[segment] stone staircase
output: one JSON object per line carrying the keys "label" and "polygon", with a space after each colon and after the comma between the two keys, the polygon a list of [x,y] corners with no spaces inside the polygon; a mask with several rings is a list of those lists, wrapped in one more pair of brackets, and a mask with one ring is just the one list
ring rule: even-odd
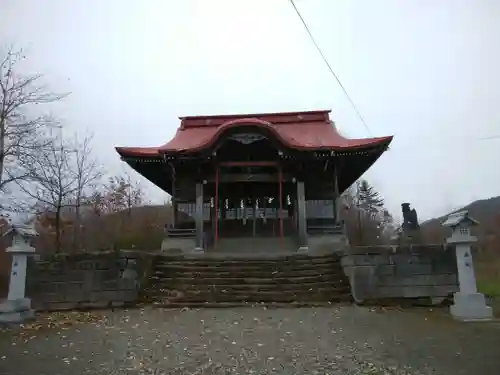
{"label": "stone staircase", "polygon": [[266,255],[262,254],[232,257],[228,254],[204,254],[196,256],[155,256],[149,285],[145,290],[144,299],[157,305],[169,307],[194,306],[234,306],[251,304],[286,305],[322,305],[334,302],[351,301],[349,282],[343,273],[339,257],[333,254],[317,256],[293,254],[289,255]]}

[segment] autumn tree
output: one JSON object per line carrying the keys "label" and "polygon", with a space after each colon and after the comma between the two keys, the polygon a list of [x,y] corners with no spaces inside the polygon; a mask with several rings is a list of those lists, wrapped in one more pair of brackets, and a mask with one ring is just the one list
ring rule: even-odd
{"label": "autumn tree", "polygon": [[5,193],[7,186],[13,182],[23,180],[31,177],[31,168],[24,168],[42,148],[50,146],[50,130],[58,126],[49,115],[40,113],[36,105],[51,103],[59,100],[66,95],[52,93],[40,83],[43,77],[41,74],[25,75],[20,72],[20,64],[25,58],[22,52],[9,49],[0,60],[0,192]]}
{"label": "autumn tree", "polygon": [[131,209],[136,206],[142,205],[144,202],[144,191],[138,182],[132,180],[131,176],[128,173],[123,176],[116,176],[109,178],[106,188],[109,203],[114,212],[125,211],[130,218],[131,215]]}
{"label": "autumn tree", "polygon": [[[95,219],[86,222],[84,229],[87,237],[92,237],[94,244],[88,247],[107,248],[118,248],[129,242],[131,238],[138,236],[138,232],[142,236],[147,236],[145,216],[137,217],[133,214],[135,207],[142,207],[145,203],[145,195],[142,186],[137,182],[133,180],[131,176],[126,174],[109,177],[106,182],[97,187],[87,199],[86,203]],[[148,220],[150,215],[146,215]]]}
{"label": "autumn tree", "polygon": [[110,177],[105,187],[108,209],[115,213],[116,228],[118,236],[115,237],[114,247],[120,247],[130,242],[128,238],[133,237],[138,229],[141,223],[132,216],[132,208],[144,205],[144,192],[140,184],[132,179],[128,173],[124,175]]}
{"label": "autumn tree", "polygon": [[441,222],[437,221],[438,222],[430,223],[421,229],[422,238],[423,242],[434,244],[444,244],[446,240],[447,234],[447,229],[442,227]]}
{"label": "autumn tree", "polygon": [[123,175],[117,175],[109,177],[106,183],[103,184],[99,189],[94,191],[88,199],[89,204],[91,205],[94,212],[97,216],[119,212],[126,212],[129,217],[131,214],[132,208],[144,204],[145,196],[142,186],[137,182],[132,180],[131,176],[128,174]]}

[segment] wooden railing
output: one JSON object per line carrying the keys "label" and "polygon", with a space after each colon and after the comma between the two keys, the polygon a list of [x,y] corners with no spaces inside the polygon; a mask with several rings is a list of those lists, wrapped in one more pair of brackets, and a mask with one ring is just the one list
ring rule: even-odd
{"label": "wooden railing", "polygon": [[325,223],[326,224],[318,224],[308,225],[307,228],[307,233],[310,234],[343,234],[343,227],[340,225],[333,224],[329,224]]}
{"label": "wooden railing", "polygon": [[192,228],[187,228],[189,229],[183,228],[172,228],[167,226],[165,227],[166,237],[169,238],[195,238],[196,236],[196,229]]}

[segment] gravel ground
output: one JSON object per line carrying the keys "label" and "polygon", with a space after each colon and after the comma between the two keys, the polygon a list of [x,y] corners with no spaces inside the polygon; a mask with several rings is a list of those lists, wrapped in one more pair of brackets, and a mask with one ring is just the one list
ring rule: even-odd
{"label": "gravel ground", "polygon": [[500,374],[500,323],[461,324],[454,322],[442,313],[423,310],[377,310],[352,306],[326,308],[292,308],[268,309],[260,307],[216,309],[186,309],[166,310],[150,308],[98,313],[73,313],[44,315],[35,323],[0,332],[0,374],[20,375],[126,374],[315,374],[321,375],[332,374],[470,374],[479,375]]}

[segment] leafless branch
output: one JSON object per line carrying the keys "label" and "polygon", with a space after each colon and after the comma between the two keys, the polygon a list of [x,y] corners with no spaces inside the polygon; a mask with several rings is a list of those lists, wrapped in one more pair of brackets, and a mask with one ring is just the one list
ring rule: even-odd
{"label": "leafless branch", "polygon": [[23,170],[26,162],[39,150],[51,146],[51,140],[50,131],[60,125],[49,116],[38,114],[35,109],[36,105],[56,102],[69,94],[57,94],[53,93],[40,83],[43,76],[40,74],[24,75],[19,72],[21,61],[26,58],[21,51],[15,51],[11,47],[0,61],[0,192],[5,190],[5,186],[13,182],[29,178],[30,174]]}
{"label": "leafless branch", "polygon": [[80,240],[82,215],[81,209],[82,205],[94,192],[96,185],[101,179],[103,175],[103,171],[98,164],[97,160],[93,156],[91,145],[91,142],[93,138],[93,134],[86,134],[80,141],[77,135],[74,141],[75,153],[74,166],[76,182],[75,207],[75,222],[73,236],[73,246],[75,250],[79,250],[82,244]]}
{"label": "leafless branch", "polygon": [[56,139],[53,143],[51,147],[46,147],[37,151],[30,159],[28,164],[24,167],[30,177],[29,181],[25,180],[18,181],[18,185],[23,193],[33,202],[33,209],[37,212],[44,211],[44,214],[52,216],[55,224],[56,250],[60,250],[60,236],[62,224],[62,216],[64,207],[73,207],[76,194],[78,190],[78,180],[77,175],[74,171],[75,150],[61,139]]}

